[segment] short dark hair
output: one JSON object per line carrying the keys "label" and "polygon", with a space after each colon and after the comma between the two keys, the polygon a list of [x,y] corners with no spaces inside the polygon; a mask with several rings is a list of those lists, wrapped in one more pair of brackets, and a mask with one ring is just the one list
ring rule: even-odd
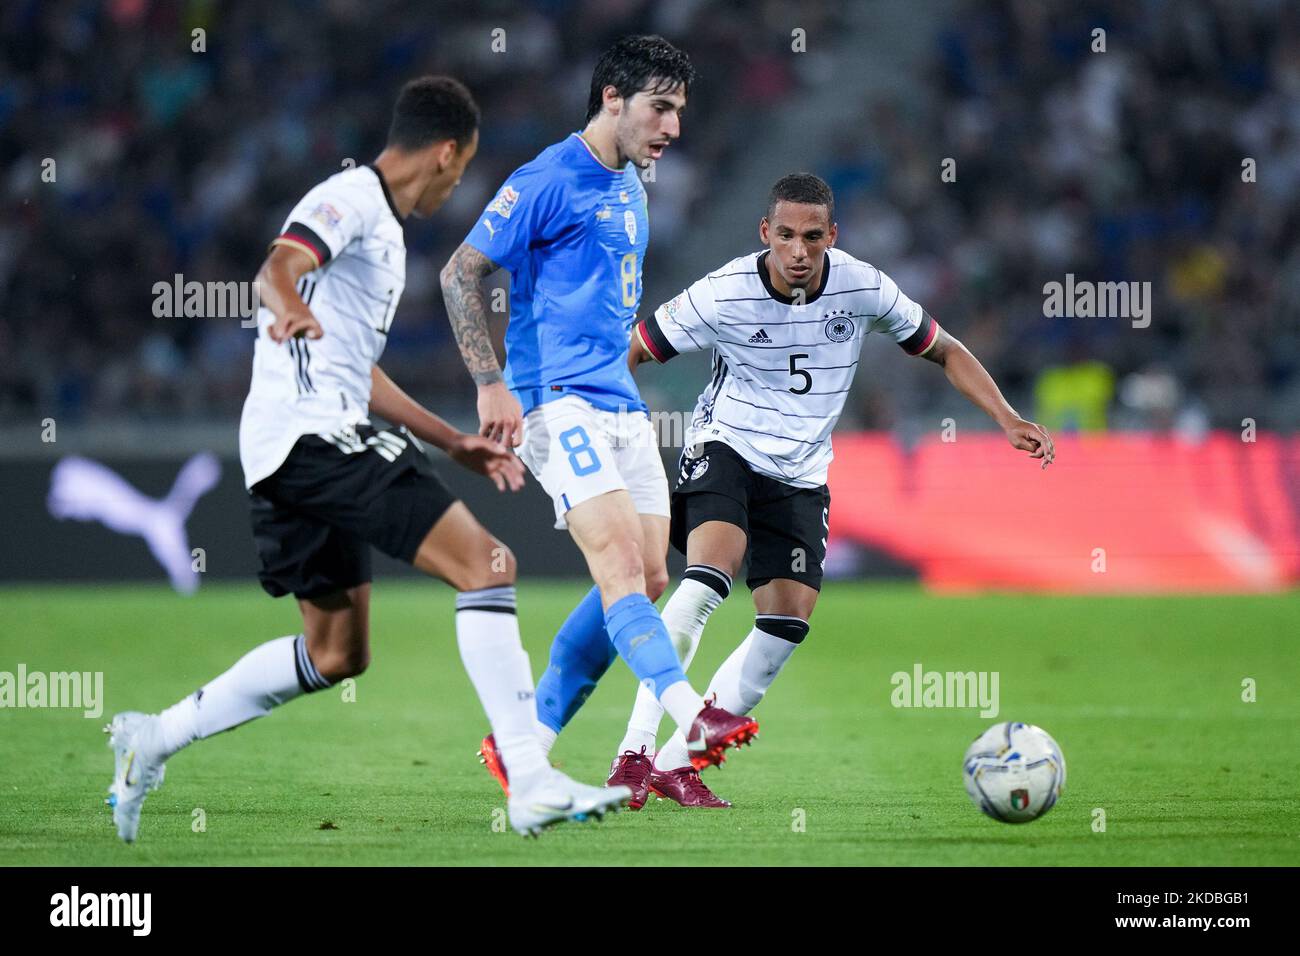
{"label": "short dark hair", "polygon": [[832,190],[824,180],[814,174],[803,172],[785,175],[773,185],[769,197],[767,216],[770,220],[778,201],[783,201],[826,206],[829,220],[834,223],[834,200]]}
{"label": "short dark hair", "polygon": [[400,91],[394,109],[388,136],[388,146],[406,150],[418,150],[437,142],[453,138],[461,148],[470,140],[480,121],[480,110],[468,89],[456,79],[446,76],[423,76],[407,82]]}
{"label": "short dark hair", "polygon": [[602,109],[604,88],[613,85],[620,96],[626,99],[644,90],[653,93],[667,93],[681,86],[686,92],[695,78],[695,72],[688,55],[657,34],[622,37],[603,53],[597,63],[592,77],[586,121],[590,122]]}

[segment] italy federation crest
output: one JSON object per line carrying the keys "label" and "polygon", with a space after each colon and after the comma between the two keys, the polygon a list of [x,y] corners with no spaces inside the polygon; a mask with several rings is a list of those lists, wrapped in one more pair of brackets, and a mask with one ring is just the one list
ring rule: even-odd
{"label": "italy federation crest", "polygon": [[625,210],[624,215],[624,227],[630,243],[635,245],[636,241],[637,227],[635,215],[631,210]]}

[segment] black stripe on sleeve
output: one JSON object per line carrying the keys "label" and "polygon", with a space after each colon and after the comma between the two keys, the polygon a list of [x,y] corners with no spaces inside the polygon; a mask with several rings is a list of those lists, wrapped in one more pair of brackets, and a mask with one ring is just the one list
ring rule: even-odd
{"label": "black stripe on sleeve", "polygon": [[645,334],[646,340],[655,356],[661,363],[669,360],[679,354],[669,341],[660,328],[656,318],[653,314],[644,320],[642,324]]}
{"label": "black stripe on sleeve", "polygon": [[311,228],[299,221],[292,221],[280,236],[295,239],[313,249],[322,266],[332,258],[329,246]]}
{"label": "black stripe on sleeve", "polygon": [[935,332],[934,327],[934,321],[927,311],[922,310],[922,320],[916,331],[906,339],[898,344],[908,353],[914,355],[924,350],[929,344]]}

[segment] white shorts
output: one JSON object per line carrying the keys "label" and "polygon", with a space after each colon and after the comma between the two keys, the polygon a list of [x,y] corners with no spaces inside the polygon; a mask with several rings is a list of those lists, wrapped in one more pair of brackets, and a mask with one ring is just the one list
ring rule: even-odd
{"label": "white shorts", "polygon": [[585,501],[614,490],[628,490],[638,513],[669,517],[669,489],[654,429],[645,411],[618,413],[598,409],[580,397],[569,395],[533,408],[524,419],[523,441],[517,450],[520,457],[554,502],[557,530],[566,528],[565,512]]}

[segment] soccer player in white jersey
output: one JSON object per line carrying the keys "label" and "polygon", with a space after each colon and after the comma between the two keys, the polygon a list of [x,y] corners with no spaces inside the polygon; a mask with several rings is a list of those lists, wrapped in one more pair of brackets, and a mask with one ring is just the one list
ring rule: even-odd
{"label": "soccer player in white jersey", "polygon": [[[662,614],[686,665],[694,654],[707,619],[726,597],[745,557],[756,614],[753,630],[715,673],[707,691],[727,711],[746,715],[758,704],[790,656],[806,636],[821,584],[829,517],[828,467],[832,458],[831,434],[848,394],[865,336],[874,332],[892,339],[907,353],[942,365],[951,384],[995,421],[1013,446],[1048,465],[1054,458],[1053,442],[1042,427],[1020,417],[976,358],[879,269],[837,249],[832,190],[817,176],[793,173],[776,182],[758,232],[766,249],[734,260],[696,282],[635,327],[628,362],[665,362],[682,352],[713,349],[713,377],[700,396],[685,438],[677,484],[672,497],[671,542],[686,555],[688,568]],[[644,801],[647,790],[691,807],[728,807],[700,781],[698,769],[722,761],[687,751],[679,734],[655,753],[661,710],[651,694],[639,693],[609,782],[633,789],[633,805]]]}
{"label": "soccer player in white jersey", "polygon": [[[144,797],[162,783],[165,761],[191,742],[243,724],[302,694],[322,690],[365,671],[369,658],[371,546],[457,588],[455,624],[460,652],[516,786],[507,806],[511,825],[528,835],[556,822],[602,814],[626,800],[629,792],[584,786],[550,767],[534,735],[534,684],[515,615],[515,557],[450,492],[433,470],[419,441],[432,443],[462,465],[492,479],[500,491],[521,489],[524,470],[515,455],[496,440],[461,433],[406,395],[377,365],[405,283],[404,219],[429,216],[446,202],[477,149],[479,110],[467,89],[449,77],[424,77],[407,83],[397,100],[386,146],[373,163],[345,170],[314,187],[291,211],[258,274],[261,297],[252,381],[240,425],[240,448],[264,590],[275,597],[294,594],[302,614],[303,631],[259,645],[202,688],[157,714],[117,713],[107,728],[117,767],[108,798],[121,839],[135,840]],[[394,426],[380,431],[369,422],[372,411]]]}

